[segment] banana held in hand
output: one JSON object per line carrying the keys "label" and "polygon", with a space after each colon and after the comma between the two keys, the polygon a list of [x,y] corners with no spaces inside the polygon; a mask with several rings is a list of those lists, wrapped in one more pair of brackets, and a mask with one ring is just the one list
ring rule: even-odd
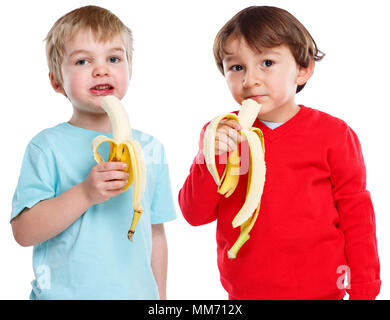
{"label": "banana held in hand", "polygon": [[143,210],[141,206],[141,200],[144,193],[146,182],[146,168],[141,146],[138,141],[132,140],[131,128],[128,116],[124,108],[119,99],[112,95],[110,95],[103,98],[102,103],[102,107],[109,116],[113,132],[113,139],[107,137],[102,135],[96,137],[92,142],[92,149],[96,162],[99,163],[104,161],[103,157],[97,151],[99,146],[104,142],[110,142],[110,150],[108,162],[115,161],[125,162],[127,166],[125,170],[129,175],[128,181],[122,191],[126,191],[133,182],[133,204],[134,213],[131,226],[128,232],[128,238],[131,241]]}
{"label": "banana held in hand", "polygon": [[235,190],[239,182],[240,170],[241,165],[238,147],[230,153],[222,177],[219,176],[216,166],[215,159],[215,141],[216,131],[221,120],[226,119],[233,119],[239,122],[242,128],[240,131],[241,136],[248,141],[249,149],[249,163],[248,182],[246,198],[242,207],[235,217],[232,222],[233,228],[241,226],[240,236],[232,247],[228,252],[228,258],[234,259],[241,247],[249,238],[249,233],[253,226],[257,218],[260,207],[261,198],[265,181],[265,174],[266,170],[264,156],[264,139],[261,130],[252,126],[260,110],[261,106],[254,99],[243,100],[241,109],[238,115],[231,113],[213,119],[207,127],[205,131],[203,149],[207,167],[210,173],[213,177],[218,187],[218,192],[228,198]]}

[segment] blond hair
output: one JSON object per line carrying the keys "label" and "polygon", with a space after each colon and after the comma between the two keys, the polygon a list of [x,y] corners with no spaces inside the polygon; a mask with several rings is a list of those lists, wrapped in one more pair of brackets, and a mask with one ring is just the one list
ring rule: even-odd
{"label": "blond hair", "polygon": [[97,6],[84,6],[68,13],[57,20],[45,38],[46,44],[46,52],[49,71],[53,76],[56,83],[63,85],[63,80],[61,70],[61,66],[65,51],[65,43],[73,38],[80,30],[90,30],[98,41],[106,42],[119,34],[122,37],[126,51],[126,55],[129,67],[129,73],[131,76],[132,66],[132,62],[133,40],[131,30],[123,24],[121,20],[108,10]]}
{"label": "blond hair", "polygon": [[[223,65],[222,61],[226,53],[225,46],[226,42],[229,37],[243,38],[249,46],[260,52],[263,48],[269,48],[281,45],[287,45],[289,48],[297,64],[305,68],[309,66],[310,60],[319,61],[326,55],[319,50],[313,38],[307,30],[294,16],[284,9],[268,6],[251,6],[240,11],[226,23],[218,33],[215,39],[213,48],[214,56],[217,65],[222,74],[224,74]],[[305,85],[298,85],[296,93],[301,91]]]}

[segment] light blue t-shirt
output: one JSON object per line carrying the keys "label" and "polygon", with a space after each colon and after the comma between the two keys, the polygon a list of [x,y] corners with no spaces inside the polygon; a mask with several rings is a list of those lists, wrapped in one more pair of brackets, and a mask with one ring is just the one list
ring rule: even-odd
{"label": "light blue t-shirt", "polygon": [[262,122],[269,128],[273,130],[278,127],[284,124],[284,122],[279,123],[273,122],[262,120],[260,121]]}
{"label": "light blue t-shirt", "polygon": [[[176,218],[171,189],[167,162],[162,144],[154,137],[136,130],[132,130],[133,138],[139,141],[143,149],[147,171],[147,180],[145,193],[142,202],[143,212],[131,243],[127,237],[133,215],[132,200],[133,185],[125,192],[104,202],[92,206],[79,218],[63,232],[52,238],[33,247],[33,266],[35,278],[32,282],[32,291],[29,299],[159,299],[158,289],[151,268],[151,253],[152,247],[151,224],[160,224]],[[35,136],[27,146],[17,187],[13,198],[11,220],[25,208],[30,208],[40,201],[58,196],[73,186],[82,182],[96,163],[91,148],[92,139],[101,134],[111,137],[113,135],[80,128],[64,122],[54,127],[44,130]],[[108,154],[109,144],[105,143],[98,149],[101,154]]]}

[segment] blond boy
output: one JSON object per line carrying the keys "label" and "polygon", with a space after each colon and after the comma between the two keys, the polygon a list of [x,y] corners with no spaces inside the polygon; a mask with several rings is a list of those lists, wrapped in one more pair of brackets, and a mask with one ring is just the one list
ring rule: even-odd
{"label": "blond boy", "polygon": [[131,244],[126,236],[131,217],[131,191],[122,191],[128,177],[123,170],[124,163],[116,162],[96,164],[91,153],[90,145],[93,138],[101,133],[111,133],[112,129],[107,115],[101,107],[101,100],[106,95],[115,95],[121,100],[127,91],[131,74],[132,44],[132,33],[111,11],[95,6],[87,6],[72,11],[60,18],[48,33],[46,46],[50,80],[55,91],[66,96],[73,108],[73,114],[70,120],[42,131],[32,139],[27,148],[13,202],[11,221],[15,239],[22,246],[34,246],[33,263],[35,278],[32,282],[31,299],[157,299],[166,297],[167,245],[163,223],[176,218],[172,200],[168,169],[162,145],[155,138],[133,129],[133,137],[150,150],[161,156],[157,159],[146,156],[148,174],[146,191],[143,201],[144,212]]}

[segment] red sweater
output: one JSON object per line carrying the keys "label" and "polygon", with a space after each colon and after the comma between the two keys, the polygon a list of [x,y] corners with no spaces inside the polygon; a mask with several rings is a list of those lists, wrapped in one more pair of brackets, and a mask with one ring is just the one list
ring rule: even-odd
{"label": "red sweater", "polygon": [[[345,266],[349,267],[351,277],[349,293],[351,299],[374,299],[380,291],[379,264],[375,228],[375,217],[370,195],[366,188],[366,171],[359,141],[354,132],[341,120],[317,110],[301,106],[300,111],[291,119],[272,131],[258,119],[253,125],[261,129],[265,138],[266,177],[259,215],[248,240],[239,251],[236,259],[228,260],[227,251],[234,243],[240,232],[240,228],[233,229],[231,222],[244,202],[247,185],[247,174],[240,177],[239,186],[228,199],[217,193],[217,187],[205,164],[203,152],[203,130],[200,138],[199,151],[191,167],[189,175],[179,193],[179,203],[185,219],[193,226],[206,224],[217,219],[217,252],[221,283],[228,293],[230,299],[341,299],[345,294],[345,290],[339,287]],[[221,175],[225,166],[220,164],[218,168]]]}

